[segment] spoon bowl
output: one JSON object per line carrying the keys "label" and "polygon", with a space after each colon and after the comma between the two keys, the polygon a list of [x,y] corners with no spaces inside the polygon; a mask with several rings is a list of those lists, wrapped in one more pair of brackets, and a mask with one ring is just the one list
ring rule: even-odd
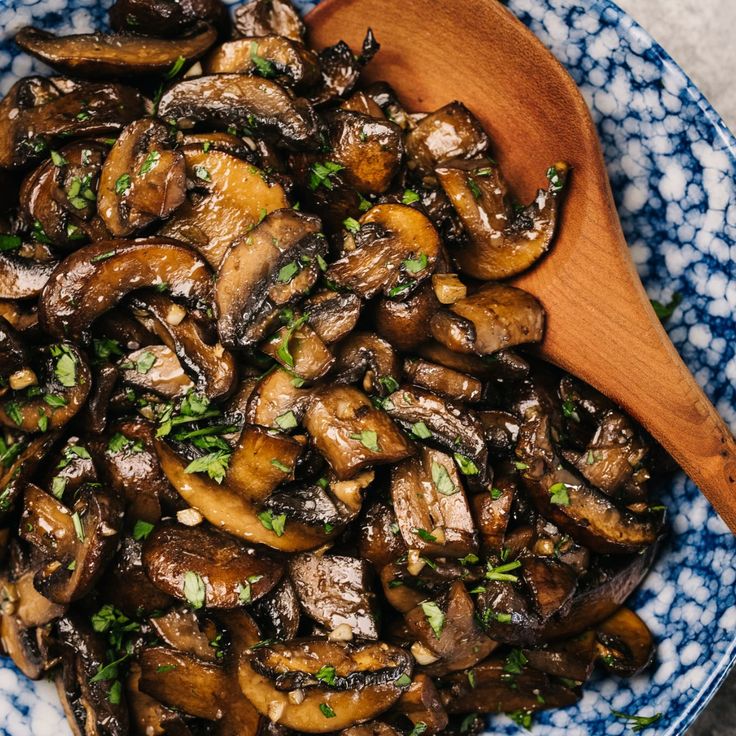
{"label": "spoon bowl", "polygon": [[493,141],[493,153],[521,201],[529,201],[544,182],[544,169],[554,161],[566,161],[573,168],[553,250],[532,269],[511,282],[537,295],[547,311],[547,327],[539,354],[589,383],[628,411],[658,440],[699,487],[732,531],[736,532],[736,441],[680,358],[652,308],[631,259],[617,215],[595,128],[586,104],[572,78],[530,31],[496,0],[448,3],[444,0],[413,0],[407,4],[388,0],[325,0],[306,18],[313,42],[319,49],[341,38],[357,48],[367,27],[371,27],[384,48],[366,69],[367,80],[388,79],[410,111],[429,111],[456,99],[463,101],[481,121]]}

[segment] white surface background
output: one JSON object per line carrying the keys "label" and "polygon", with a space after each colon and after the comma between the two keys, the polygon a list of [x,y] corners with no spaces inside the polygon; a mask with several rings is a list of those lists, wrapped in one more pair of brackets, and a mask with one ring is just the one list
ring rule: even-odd
{"label": "white surface background", "polygon": [[[705,95],[720,114],[732,131],[736,133],[736,45],[733,34],[736,23],[736,0],[615,0],[620,6],[634,17],[673,57]],[[736,670],[689,732],[687,736],[736,736]]]}

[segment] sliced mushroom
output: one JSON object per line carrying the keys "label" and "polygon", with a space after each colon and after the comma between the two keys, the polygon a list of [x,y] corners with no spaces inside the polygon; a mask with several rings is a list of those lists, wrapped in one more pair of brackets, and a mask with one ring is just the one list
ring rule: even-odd
{"label": "sliced mushroom", "polygon": [[3,596],[10,599],[14,608],[12,615],[16,616],[20,625],[26,629],[46,625],[64,614],[66,607],[44,597],[35,589],[33,579],[36,572],[31,568],[22,574],[12,583],[7,584],[13,588],[13,596]]}
{"label": "sliced mushroom", "polygon": [[283,571],[280,564],[220,532],[202,526],[188,527],[166,523],[157,527],[144,543],[143,564],[147,574],[154,584],[169,595],[188,602],[195,608],[234,608],[262,597],[277,583]]}
{"label": "sliced mushroom", "polygon": [[378,639],[379,634],[375,596],[370,590],[372,576],[368,564],[363,560],[343,555],[320,555],[305,552],[289,561],[289,572],[299,600],[306,614],[331,632],[343,625],[349,626],[355,636],[368,639]]}
{"label": "sliced mushroom", "polygon": [[186,171],[188,180],[194,185],[187,201],[161,230],[161,234],[193,244],[216,270],[227,250],[236,240],[248,238],[252,229],[270,212],[290,206],[282,187],[254,165],[218,150],[189,150],[185,151]]}
{"label": "sliced mushroom", "polygon": [[284,575],[281,580],[269,593],[254,604],[251,611],[266,639],[286,640],[296,638],[301,618],[299,603],[294,587],[288,575]]}
{"label": "sliced mushroom", "polygon": [[419,359],[410,359],[405,359],[403,367],[405,374],[411,383],[424,388],[458,402],[475,403],[482,399],[483,383],[472,376],[443,366]]}
{"label": "sliced mushroom", "polygon": [[398,349],[411,353],[431,337],[430,322],[432,315],[441,307],[429,282],[425,282],[402,301],[389,298],[380,298],[375,302],[374,313],[376,331]]}
{"label": "sliced mushroom", "polygon": [[220,266],[215,291],[215,300],[220,338],[226,346],[247,347],[262,339],[278,324],[279,310],[288,306],[310,289],[319,276],[319,269],[314,270],[317,256],[322,257],[326,252],[326,240],[319,236],[321,224],[317,217],[302,214],[290,209],[278,209],[267,216],[245,237],[238,240],[226,254]]}
{"label": "sliced mushroom", "polygon": [[212,400],[224,398],[234,389],[238,374],[235,358],[218,343],[214,343],[207,334],[207,325],[198,320],[167,296],[159,293],[149,292],[133,298],[132,303],[136,311],[136,316],[147,329],[158,337],[176,354],[183,366],[193,377],[199,390]]}
{"label": "sliced mushroom", "polygon": [[438,311],[432,318],[430,327],[434,338],[451,350],[462,353],[474,353],[480,355],[487,355],[503,349],[526,343],[538,342],[542,339],[545,315],[542,305],[528,292],[502,284],[486,284],[469,296],[454,303],[449,310]]}
{"label": "sliced mushroom", "polygon": [[126,124],[145,114],[143,97],[131,88],[116,84],[84,84],[63,95],[52,83],[47,83],[46,93],[42,95],[29,94],[29,80],[20,80],[9,92],[0,104],[0,168],[15,168],[24,166],[42,156],[49,145],[61,138],[74,137],[86,137],[116,133]]}
{"label": "sliced mushroom", "polygon": [[19,371],[26,369],[30,362],[29,352],[26,347],[21,337],[12,325],[4,318],[0,316],[0,377],[4,382]]}
{"label": "sliced mushroom", "polygon": [[218,0],[116,0],[109,11],[110,25],[115,31],[162,37],[177,36],[188,30],[198,21],[206,21],[222,31],[229,29],[229,18],[226,6]]}
{"label": "sliced mushroom", "polygon": [[484,433],[490,449],[500,454],[510,454],[516,446],[519,430],[519,420],[510,413],[498,410],[490,410],[488,411],[478,411],[477,415],[484,429]]}
{"label": "sliced mushroom", "polygon": [[554,676],[580,682],[587,681],[593,670],[596,658],[596,640],[594,632],[588,631],[579,636],[567,639],[558,643],[547,644],[540,648],[534,649],[524,649],[523,653],[531,667]]}
{"label": "sliced mushroom", "polygon": [[264,35],[246,37],[224,43],[213,50],[204,63],[204,71],[208,74],[237,73],[254,75],[275,79],[283,85],[298,88],[310,88],[322,80],[317,56],[300,42],[278,35]]}
{"label": "sliced mushroom", "polygon": [[126,699],[128,704],[131,725],[135,733],[148,734],[167,734],[171,736],[192,736],[192,733],[186,724],[184,718],[174,710],[165,706],[150,696],[140,691],[139,686],[141,671],[138,663],[132,663],[125,684]]}
{"label": "sliced mushroom", "polygon": [[2,253],[0,253],[0,299],[6,299],[17,300],[37,297],[45,285],[58,264],[56,260],[41,262]]}
{"label": "sliced mushroom", "polygon": [[102,169],[99,188],[98,211],[110,233],[116,237],[127,236],[161,218],[167,217],[185,201],[185,171],[184,156],[179,150],[173,150],[171,130],[154,119],[144,118],[134,122],[125,129],[112,146]]}
{"label": "sliced mushroom", "polygon": [[440,251],[439,237],[431,222],[421,212],[405,205],[387,204],[373,207],[360,219],[361,229],[355,237],[357,247],[348,251],[338,260],[331,264],[326,277],[338,285],[356,292],[364,298],[371,298],[380,292],[389,297],[405,298],[415,288],[431,275]]}
{"label": "sliced mushroom", "polygon": [[81,248],[66,258],[55,270],[41,295],[40,304],[40,321],[49,334],[78,339],[86,335],[93,320],[112,307],[131,291],[164,283],[168,285],[168,294],[196,303],[205,301],[211,293],[211,274],[206,264],[193,250],[165,239],[101,241]]}
{"label": "sliced mushroom", "polygon": [[572,569],[567,565],[556,560],[531,556],[524,559],[522,565],[522,576],[536,610],[543,619],[547,619],[553,614],[566,609],[569,605],[577,587],[577,577]]}
{"label": "sliced mushroom", "polygon": [[487,160],[449,162],[435,170],[435,174],[462,222],[469,242],[452,252],[461,272],[482,280],[496,280],[510,277],[527,269],[549,249],[556,227],[561,193],[564,189],[568,166],[559,162],[548,170],[549,186],[547,190],[539,190],[533,203],[517,211],[510,204],[506,185],[497,165]]}
{"label": "sliced mushroom", "polygon": [[[375,717],[392,706],[401,695],[403,686],[395,684],[402,674],[411,675],[411,659],[404,650],[383,643],[367,644],[358,647],[321,640],[303,640],[251,649],[241,660],[239,674],[241,688],[258,711],[286,727],[308,733],[323,733],[344,728]],[[317,678],[318,671],[325,663],[333,668],[332,685]],[[296,704],[287,690],[309,685],[302,690],[304,697]]]}
{"label": "sliced mushroom", "polygon": [[257,382],[247,402],[245,418],[250,423],[273,429],[283,429],[299,423],[305,410],[310,394],[308,390],[299,388],[300,381],[284,369],[277,368],[265,375]]}
{"label": "sliced mushroom", "polygon": [[629,609],[622,607],[612,616],[604,621],[596,627],[597,651],[598,657],[608,671],[618,676],[631,677],[641,673],[652,662],[655,652],[655,645],[650,631],[642,619]]}
{"label": "sliced mushroom", "polygon": [[502,478],[501,480],[495,479],[491,491],[478,493],[471,497],[470,502],[480,535],[483,547],[489,551],[499,554],[503,548],[506,532],[510,519],[513,501],[515,496],[513,483]]}
{"label": "sliced mushroom", "polygon": [[43,676],[45,669],[44,659],[33,637],[34,630],[23,626],[16,615],[4,612],[0,618],[0,643],[3,653],[10,657],[14,665],[27,677],[33,680],[38,680]]}
{"label": "sliced mushroom", "polygon": [[476,531],[459,474],[451,458],[439,451],[422,447],[419,457],[408,460],[393,468],[391,476],[391,496],[401,534],[408,548],[419,550],[421,554],[443,556],[464,557],[477,549]]}
{"label": "sliced mushroom", "polygon": [[93,377],[92,386],[85,411],[84,418],[85,424],[91,434],[100,434],[105,431],[107,424],[107,416],[109,405],[117,384],[119,374],[117,367],[110,363],[104,363],[96,367]]}
{"label": "sliced mushroom", "polygon": [[422,176],[431,176],[438,165],[452,159],[470,159],[482,154],[489,146],[490,142],[479,121],[462,103],[455,101],[423,117],[406,137],[406,147],[409,158]]}
{"label": "sliced mushroom", "polygon": [[448,726],[448,717],[438,692],[431,678],[423,673],[418,673],[414,678],[407,691],[403,693],[393,710],[408,718],[416,727],[423,728],[423,732],[431,735],[441,733]]}
{"label": "sliced mushroom", "polygon": [[400,732],[388,725],[379,721],[370,721],[370,722],[350,727],[340,732],[340,736],[399,736]]}
{"label": "sliced mushroom", "polygon": [[26,531],[20,530],[25,537],[45,552],[45,563],[35,575],[34,584],[41,594],[56,603],[65,604],[84,597],[100,579],[118,544],[118,536],[122,526],[123,505],[113,493],[94,484],[85,484],[76,493],[72,512],[36,486],[29,485],[26,491],[23,521]]}
{"label": "sliced mushroom", "polygon": [[118,365],[122,382],[167,398],[177,398],[185,395],[195,388],[194,384],[185,372],[181,363],[175,353],[165,345],[150,345],[134,351],[119,361]]}
{"label": "sliced mushroom", "polygon": [[256,503],[262,502],[281,484],[293,479],[297,461],[303,449],[297,441],[280,434],[275,434],[259,427],[246,427],[241,434],[230,461],[226,482],[229,488],[239,493],[245,498]]}
{"label": "sliced mushroom", "polygon": [[360,90],[350,95],[347,99],[340,103],[340,109],[347,110],[360,113],[379,120],[383,120],[387,119],[382,109],[372,97],[364,91]]}
{"label": "sliced mushroom", "polygon": [[215,662],[219,659],[217,648],[212,646],[212,641],[217,639],[218,633],[217,626],[210,620],[200,621],[196,612],[187,607],[173,608],[161,616],[150,617],[151,625],[157,636],[167,645],[181,652],[190,654],[204,661]]}
{"label": "sliced mushroom", "polygon": [[291,371],[298,377],[307,381],[315,381],[325,375],[330,369],[335,359],[334,356],[312,328],[306,324],[299,325],[299,319],[280,329],[260,347],[263,352],[273,358],[284,367]]}
{"label": "sliced mushroom", "polygon": [[361,380],[363,388],[369,393],[386,396],[398,387],[401,376],[401,367],[397,356],[390,343],[372,333],[354,331],[340,343],[332,373],[333,380],[337,383],[353,383]]}
{"label": "sliced mushroom", "polygon": [[357,295],[346,292],[337,292],[330,290],[316,291],[304,301],[304,312],[309,315],[308,321],[310,325],[324,343],[329,344],[339,341],[349,335],[356,325],[361,313],[361,300]]}
{"label": "sliced mushroom", "polygon": [[317,449],[323,454],[332,467],[339,480],[349,479],[366,466],[398,462],[414,453],[412,446],[387,415],[373,407],[369,399],[355,388],[344,386],[329,386],[315,392],[305,414],[304,425]]}
{"label": "sliced mushroom", "polygon": [[251,543],[260,544],[284,551],[295,552],[313,549],[324,543],[328,538],[322,527],[312,528],[302,523],[283,517],[283,527],[279,524],[274,531],[272,515],[260,511],[239,494],[200,474],[186,471],[187,462],[183,460],[164,442],[157,441],[156,448],[162,468],[171,483],[185,501],[193,508],[197,509],[213,526]]}
{"label": "sliced mushroom", "polygon": [[359,545],[360,557],[369,561],[376,569],[380,569],[397,559],[406,553],[406,548],[396,520],[396,515],[391,505],[381,500],[375,500],[368,508],[360,523],[359,538]]}
{"label": "sliced mushroom", "polygon": [[218,74],[182,80],[172,85],[163,95],[160,102],[158,114],[162,119],[191,120],[213,124],[224,127],[232,125],[253,130],[263,136],[272,138],[287,147],[297,149],[313,149],[320,146],[317,118],[310,104],[302,98],[291,97],[281,86],[269,80],[237,74]]}
{"label": "sliced mushroom", "polygon": [[60,72],[78,77],[97,79],[129,77],[162,74],[170,70],[181,56],[189,63],[203,56],[216,39],[217,33],[210,25],[197,27],[192,33],[173,40],[153,39],[133,35],[93,33],[58,37],[46,31],[30,27],[22,28],[15,36],[16,43],[24,50]]}
{"label": "sliced mushroom", "polygon": [[255,0],[237,7],[234,14],[234,29],[238,37],[263,36],[274,34],[296,41],[302,41],[306,32],[305,26],[298,12],[290,0]]}
{"label": "sliced mushroom", "polygon": [[[39,376],[41,381],[41,386],[35,381],[20,390],[5,395],[0,406],[0,423],[10,428],[16,428],[29,433],[58,429],[70,421],[84,406],[91,388],[91,376],[86,360],[79,349],[71,343],[64,342],[50,346],[41,353],[44,360]],[[27,380],[32,381],[37,374],[33,373]]]}

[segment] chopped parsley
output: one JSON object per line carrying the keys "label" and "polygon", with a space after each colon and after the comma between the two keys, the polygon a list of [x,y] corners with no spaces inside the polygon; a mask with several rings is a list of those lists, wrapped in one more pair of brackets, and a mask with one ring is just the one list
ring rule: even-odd
{"label": "chopped parsley", "polygon": [[148,153],[141,166],[139,170],[139,175],[143,175],[147,173],[153,169],[157,166],[160,160],[160,151],[154,150]]}
{"label": "chopped parsley", "polygon": [[503,494],[503,493],[500,489],[496,487],[492,487],[490,492],[492,500],[496,500],[500,499]]}
{"label": "chopped parsley", "polygon": [[125,647],[125,641],[129,633],[140,631],[140,626],[137,622],[132,620],[117,608],[110,604],[105,604],[91,617],[91,621],[94,631],[106,634],[110,645],[115,652],[122,652]]}
{"label": "chopped parsley", "polygon": [[76,372],[77,360],[66,345],[55,345],[50,347],[51,355],[57,358],[54,369],[54,374],[61,384],[66,387],[72,387],[76,386],[77,380]]}
{"label": "chopped parsley", "polygon": [[638,733],[657,723],[662,719],[663,715],[662,713],[657,713],[651,716],[629,715],[618,711],[612,710],[611,713],[615,718],[626,721],[630,725],[633,732]]}
{"label": "chopped parsley", "polygon": [[139,355],[136,360],[136,369],[137,373],[145,375],[152,369],[158,359],[155,354],[149,351],[145,351]]}
{"label": "chopped parsley", "polygon": [[59,476],[55,476],[52,478],[51,489],[52,495],[58,499],[61,499],[66,489],[66,485],[67,481],[64,477]]}
{"label": "chopped parsley", "polygon": [[522,564],[520,560],[515,560],[498,566],[493,566],[489,561],[487,571],[485,575],[486,579],[505,582],[518,582],[518,576],[509,573],[513,570],[520,568]]}
{"label": "chopped parsley", "polygon": [[271,510],[267,510],[258,514],[258,518],[263,526],[268,530],[274,532],[279,537],[283,536],[286,524],[286,515],[284,514],[274,515]]}
{"label": "chopped parsley", "polygon": [[454,484],[446,468],[442,465],[433,461],[432,463],[431,470],[432,480],[438,492],[444,495],[448,496],[456,494],[459,490]]}
{"label": "chopped parsley", "polygon": [[321,186],[331,191],[335,187],[332,179],[338,172],[344,169],[344,166],[334,162],[326,161],[324,163],[316,162],[310,168],[310,173],[308,185],[311,190],[315,191]]}
{"label": "chopped parsley", "polygon": [[410,205],[420,201],[420,197],[414,190],[410,189],[405,189],[402,196],[402,203],[405,205]]}
{"label": "chopped parsley", "polygon": [[282,283],[289,283],[298,272],[299,268],[298,264],[294,260],[281,268],[278,273],[277,280]]}
{"label": "chopped parsley", "polygon": [[424,529],[420,528],[414,528],[413,531],[418,536],[424,541],[429,542],[436,542],[437,540],[435,536],[429,532]]}
{"label": "chopped parsley", "polygon": [[67,164],[68,162],[60,153],[52,149],[50,152],[51,159],[55,167],[61,167]]}
{"label": "chopped parsley", "polygon": [[429,624],[436,638],[439,639],[445,625],[445,615],[436,603],[429,601],[424,601],[419,604],[420,605]]}
{"label": "chopped parsley", "polygon": [[193,609],[197,610],[203,606],[205,602],[206,591],[204,582],[199,574],[193,571],[186,571],[183,583],[183,592],[184,596]]}
{"label": "chopped parsley", "polygon": [[220,449],[193,460],[185,469],[185,473],[191,473],[206,472],[210,478],[220,484],[223,482],[228,469],[230,459],[232,454],[231,452]]}
{"label": "chopped parsley", "polygon": [[378,443],[378,433],[372,430],[364,430],[358,433],[352,433],[349,435],[350,439],[359,440],[364,447],[373,452],[378,453],[382,452],[382,451]]}
{"label": "chopped parsley", "polygon": [[131,185],[131,178],[128,173],[124,173],[116,180],[115,185],[115,192],[119,195],[123,195],[130,189]]}
{"label": "chopped parsley", "polygon": [[332,718],[336,717],[336,713],[327,703],[322,703],[318,706],[321,712],[325,718]]}
{"label": "chopped parsley", "polygon": [[21,412],[19,404],[15,401],[7,401],[4,406],[5,412],[12,421],[18,426],[22,425],[23,421],[23,416]]}
{"label": "chopped parsley", "polygon": [[465,475],[475,475],[479,474],[479,470],[475,463],[470,459],[459,453],[454,453],[454,457],[458,465],[461,472]]}
{"label": "chopped parsley", "polygon": [[422,721],[418,721],[413,727],[408,736],[420,736],[426,731],[428,727],[426,723]]}
{"label": "chopped parsley", "polygon": [[403,260],[402,264],[408,273],[415,274],[425,270],[428,264],[428,259],[426,253],[420,253],[417,258]]}
{"label": "chopped parsley", "polygon": [[508,716],[513,722],[527,730],[531,730],[533,723],[533,713],[528,710],[517,710],[507,714]]}
{"label": "chopped parsley", "polygon": [[238,585],[237,590],[239,597],[239,602],[246,605],[252,602],[252,584],[253,584],[259,581],[264,577],[261,575],[253,575],[248,577],[244,583]]}
{"label": "chopped parsley", "polygon": [[176,60],[172,66],[167,72],[165,76],[166,80],[170,80],[177,76],[181,71],[183,67],[186,62],[186,58],[180,55]]}
{"label": "chopped parsley", "polygon": [[654,299],[650,300],[655,313],[660,320],[664,322],[672,316],[674,312],[682,301],[683,297],[680,292],[675,292],[672,296],[670,301],[666,304]]}
{"label": "chopped parsley", "polygon": [[407,686],[411,684],[411,678],[404,672],[400,677],[395,680],[394,684],[398,687],[403,687]]}
{"label": "chopped parsley", "polygon": [[567,483],[559,482],[550,486],[549,491],[551,495],[549,500],[553,504],[563,506],[569,506],[570,502]]}
{"label": "chopped parsley", "polygon": [[22,239],[18,236],[6,234],[0,234],[0,251],[7,251],[14,250],[18,248],[22,245]]}
{"label": "chopped parsley", "polygon": [[272,458],[271,461],[271,465],[275,467],[283,473],[288,474],[291,472],[291,468],[276,458]]}
{"label": "chopped parsley", "polygon": [[330,665],[323,665],[318,671],[315,676],[317,680],[331,686],[335,686],[336,672],[335,667]]}
{"label": "chopped parsley", "polygon": [[361,227],[360,223],[356,219],[349,217],[343,220],[343,225],[347,231],[353,234],[358,233]]}
{"label": "chopped parsley", "polygon": [[255,68],[256,74],[264,78],[272,78],[278,75],[276,68],[272,62],[259,55],[259,45],[256,41],[252,41],[250,45],[250,58]]}
{"label": "chopped parsley", "polygon": [[74,512],[71,517],[76,535],[80,542],[84,542],[85,536],[84,529],[78,512]]}
{"label": "chopped parsley", "polygon": [[293,411],[289,411],[275,418],[275,422],[279,428],[285,430],[294,428],[298,426],[298,423],[295,415]]}
{"label": "chopped parsley", "polygon": [[141,541],[146,540],[154,528],[154,525],[148,522],[138,519],[135,523],[132,533],[133,537],[136,541]]}
{"label": "chopped parsley", "polygon": [[139,440],[131,440],[120,432],[116,432],[110,439],[107,446],[107,452],[111,454],[116,454],[127,451],[127,452],[136,453],[143,452],[144,448],[142,442]]}
{"label": "chopped parsley", "polygon": [[194,175],[199,179],[203,181],[210,182],[212,181],[210,173],[207,168],[202,165],[195,165],[193,168]]}
{"label": "chopped parsley", "polygon": [[291,321],[286,327],[276,352],[277,356],[286,367],[294,368],[295,363],[294,358],[290,351],[289,344],[294,332],[304,325],[310,316],[306,313],[297,319]]}

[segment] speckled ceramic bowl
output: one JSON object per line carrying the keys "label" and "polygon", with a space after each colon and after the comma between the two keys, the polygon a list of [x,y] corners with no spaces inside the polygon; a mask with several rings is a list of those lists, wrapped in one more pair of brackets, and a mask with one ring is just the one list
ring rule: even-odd
{"label": "speckled ceramic bowl", "polygon": [[[608,0],[507,0],[508,7],[529,26],[571,72],[589,103],[598,127],[624,230],[641,275],[651,296],[666,302],[675,293],[682,294],[682,304],[668,324],[672,340],[721,413],[736,426],[736,260],[736,142],[713,109],[666,53],[630,18]],[[718,687],[736,659],[736,541],[691,482],[680,476],[660,491],[671,512],[672,534],[656,565],[631,604],[648,622],[658,642],[657,663],[648,673],[629,682],[600,678],[589,684],[577,707],[539,717],[533,731],[540,736],[613,736],[631,732],[630,726],[612,716],[611,710],[647,716],[661,712],[662,718],[645,732],[651,736],[674,736],[683,733]],[[30,22],[61,31],[85,31],[105,24],[107,0],[0,0],[0,91],[4,94],[16,79],[41,67],[15,49],[10,39],[16,29]],[[5,659],[0,666],[0,733],[9,736],[59,736],[70,733],[51,684],[29,682]],[[501,715],[490,720],[489,734],[513,734],[521,729]],[[306,12],[316,3],[296,1]]]}

